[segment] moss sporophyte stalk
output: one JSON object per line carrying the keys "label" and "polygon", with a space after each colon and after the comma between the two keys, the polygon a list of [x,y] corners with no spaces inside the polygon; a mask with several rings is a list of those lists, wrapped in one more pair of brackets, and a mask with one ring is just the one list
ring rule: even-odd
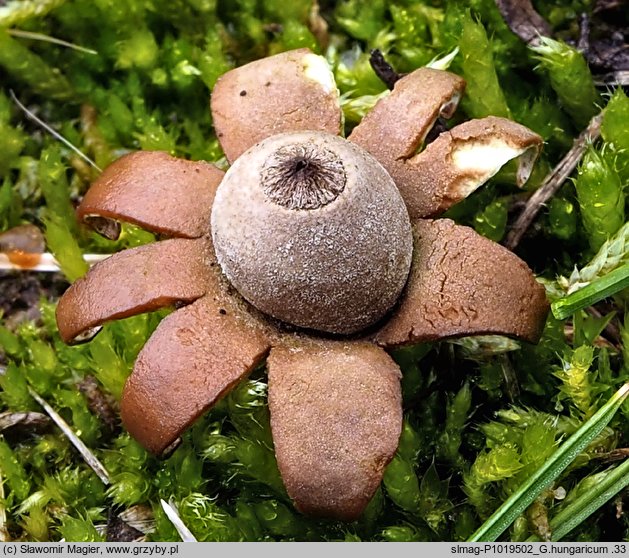
{"label": "moss sporophyte stalk", "polygon": [[[600,36],[619,37],[626,19],[613,5],[596,6],[577,1],[552,6],[538,3],[525,23],[511,17],[504,3],[343,1],[328,3],[237,0],[231,3],[56,0],[48,2],[7,2],[0,10],[0,136],[0,267],[19,270],[0,274],[0,541],[219,540],[395,541],[492,539],[605,540],[627,538],[626,517],[616,512],[623,489],[626,413],[618,390],[627,380],[624,212],[627,171],[627,95],[609,83],[615,58]],[[561,179],[508,252],[514,221],[547,187],[564,156]],[[16,251],[23,251],[37,270],[61,269],[64,276],[23,271]]]}

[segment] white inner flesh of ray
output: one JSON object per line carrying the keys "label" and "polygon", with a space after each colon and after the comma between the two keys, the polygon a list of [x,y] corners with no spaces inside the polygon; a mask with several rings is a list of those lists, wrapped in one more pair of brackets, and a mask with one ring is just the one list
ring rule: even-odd
{"label": "white inner flesh of ray", "polygon": [[504,164],[526,152],[530,147],[517,147],[511,146],[499,140],[480,143],[476,142],[465,143],[457,147],[451,154],[453,164],[461,171],[466,174],[473,173],[475,177],[464,182],[461,186],[464,190],[463,194],[466,195],[472,192],[481,184],[496,174]]}
{"label": "white inner flesh of ray", "polygon": [[333,74],[326,60],[321,56],[310,53],[303,56],[303,68],[304,74],[307,78],[320,84],[326,93],[330,94],[336,92],[337,89]]}

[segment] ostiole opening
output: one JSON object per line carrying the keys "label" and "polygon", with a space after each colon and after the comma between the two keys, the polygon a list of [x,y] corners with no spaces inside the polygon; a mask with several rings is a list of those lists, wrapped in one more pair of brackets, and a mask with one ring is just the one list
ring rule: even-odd
{"label": "ostiole opening", "polygon": [[335,200],[345,188],[346,176],[344,165],[337,155],[330,150],[311,143],[303,143],[280,147],[271,155],[262,169],[260,178],[263,191],[267,198],[276,204],[291,210],[309,210],[321,208]]}

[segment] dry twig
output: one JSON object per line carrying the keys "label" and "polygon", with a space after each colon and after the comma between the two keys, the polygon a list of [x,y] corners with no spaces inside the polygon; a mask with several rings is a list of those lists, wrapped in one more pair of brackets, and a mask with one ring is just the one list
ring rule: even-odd
{"label": "dry twig", "polygon": [[6,509],[3,502],[5,497],[3,477],[0,474],[0,542],[7,542],[11,541],[11,539],[7,527],[6,528],[7,518]]}
{"label": "dry twig", "polygon": [[50,423],[50,419],[45,414],[34,412],[5,412],[0,414],[0,432],[17,427],[22,427],[28,429],[35,430],[47,427]]}
{"label": "dry twig", "polygon": [[395,83],[402,77],[391,65],[384,57],[383,53],[378,49],[371,50],[369,62],[372,68],[380,80],[386,85],[389,90],[393,90]]}
{"label": "dry twig", "polygon": [[170,502],[167,502],[161,498],[160,503],[166,515],[177,531],[183,542],[197,542],[197,539],[183,522],[180,517],[174,505]]}
{"label": "dry twig", "polygon": [[530,0],[496,0],[496,4],[503,18],[511,30],[529,45],[535,46],[539,44],[539,36],[552,36],[552,30],[550,26],[534,8]]}
{"label": "dry twig", "polygon": [[[0,252],[0,271],[12,271],[17,270],[39,272],[61,272],[59,264],[52,254],[48,253],[38,254],[34,254],[32,259],[24,262],[24,258],[14,259],[12,254],[7,254]],[[83,256],[89,265],[93,265],[107,258],[111,254],[84,254]]]}
{"label": "dry twig", "polygon": [[602,118],[602,112],[593,117],[584,131],[575,139],[572,147],[564,157],[546,177],[539,189],[537,189],[529,199],[521,213],[511,228],[505,240],[504,245],[511,250],[515,249],[542,207],[552,198],[572,172],[583,156],[589,144],[599,137]]}
{"label": "dry twig", "polygon": [[110,484],[109,474],[102,464],[92,452],[74,432],[61,416],[38,394],[33,389],[29,387],[29,393],[46,412],[80,453],[84,460],[93,470],[105,485]]}

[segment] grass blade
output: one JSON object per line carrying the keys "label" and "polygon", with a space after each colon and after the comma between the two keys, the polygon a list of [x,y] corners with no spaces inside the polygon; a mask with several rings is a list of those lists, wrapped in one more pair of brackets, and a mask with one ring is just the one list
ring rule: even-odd
{"label": "grass blade", "polygon": [[609,422],[629,394],[629,383],[622,386],[599,410],[559,447],[543,466],[538,469],[516,492],[512,494],[468,540],[468,542],[488,542],[495,541],[530,504],[546,489],[550,486],[564,470],[578,455],[603,429]]}
{"label": "grass blade", "polygon": [[578,311],[591,305],[620,291],[629,286],[629,264],[625,264],[584,287],[552,303],[551,308],[553,315],[558,319],[564,319]]}
{"label": "grass blade", "polygon": [[35,122],[47,131],[54,137],[61,142],[89,164],[98,171],[102,173],[102,169],[91,159],[58,132],[28,109],[17,97],[12,89],[8,91],[12,99],[15,103],[26,115],[29,118]]}
{"label": "grass blade", "polygon": [[[629,484],[629,458],[612,471],[598,484],[565,507],[555,516],[550,520],[551,541],[558,541],[580,524]],[[534,541],[539,539],[532,536],[529,540]]]}

